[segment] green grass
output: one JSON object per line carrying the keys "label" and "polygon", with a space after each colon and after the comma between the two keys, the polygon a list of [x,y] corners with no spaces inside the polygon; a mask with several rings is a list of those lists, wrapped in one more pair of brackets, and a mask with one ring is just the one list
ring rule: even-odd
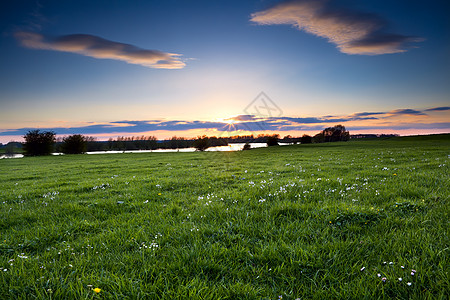
{"label": "green grass", "polygon": [[[0,299],[280,299],[396,299],[448,299],[449,295],[449,221],[449,167],[450,135],[424,137],[276,147],[229,153],[162,153],[59,156],[0,160]],[[94,293],[93,288],[101,288],[100,294]]]}

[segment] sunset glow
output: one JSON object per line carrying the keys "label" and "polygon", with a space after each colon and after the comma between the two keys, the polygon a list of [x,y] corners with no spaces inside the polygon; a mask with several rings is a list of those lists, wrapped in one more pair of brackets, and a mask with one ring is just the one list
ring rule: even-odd
{"label": "sunset glow", "polygon": [[90,1],[62,2],[8,1],[2,4],[2,14],[0,104],[0,142],[19,141],[29,129],[54,130],[58,135],[83,134],[103,140],[120,136],[155,136],[160,140],[174,136],[193,137],[201,135],[217,136],[255,134],[274,134],[297,136],[315,134],[327,126],[344,125],[352,133],[393,133],[403,135],[443,133],[450,132],[450,86],[448,82],[450,36],[448,22],[449,6],[440,0],[428,3],[416,0],[348,2],[344,1],[285,1],[266,0],[262,1],[161,1],[103,3]]}

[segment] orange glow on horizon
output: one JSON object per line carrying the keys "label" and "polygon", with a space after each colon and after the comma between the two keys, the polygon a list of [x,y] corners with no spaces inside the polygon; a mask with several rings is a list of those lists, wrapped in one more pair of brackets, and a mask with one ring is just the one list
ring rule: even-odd
{"label": "orange glow on horizon", "polygon": [[[192,139],[203,135],[221,137],[229,137],[239,135],[244,136],[254,135],[255,137],[259,134],[279,134],[281,138],[288,135],[295,137],[300,137],[305,134],[313,136],[321,130],[305,131],[257,131],[253,132],[247,131],[228,131],[206,130],[190,130],[188,131],[160,131],[135,133],[91,134],[84,134],[87,136],[91,136],[95,138],[99,141],[106,141],[111,138],[115,139],[118,137],[139,137],[143,135],[146,136],[154,136],[159,140],[169,139],[175,136],[179,137],[192,138]],[[385,129],[350,130],[350,134],[398,134],[401,136],[421,135],[440,134],[448,134],[450,131],[443,129],[412,129],[396,130],[387,128]],[[0,136],[0,143],[6,144],[9,142],[24,142],[23,135],[16,135],[14,136]],[[66,135],[57,135],[58,138]]]}
{"label": "orange glow on horizon", "polygon": [[[282,137],[289,135],[295,137],[300,137],[305,134],[313,136],[326,128],[340,124],[344,125],[351,134],[389,134],[410,135],[420,135],[444,133],[450,133],[450,128],[446,127],[450,111],[427,112],[423,114],[390,115],[364,118],[358,118],[358,114],[330,117],[316,117],[312,116],[294,117],[284,117],[267,119],[264,127],[254,126],[259,122],[264,123],[265,119],[250,115],[235,115],[231,117],[206,120],[188,120],[158,119],[146,121],[128,121],[114,122],[104,121],[86,122],[80,121],[76,122],[55,120],[46,123],[42,122],[29,122],[18,124],[14,124],[13,128],[33,128],[51,131],[54,126],[56,132],[60,129],[67,132],[69,128],[71,133],[94,137],[100,141],[106,141],[111,138],[126,137],[154,136],[160,140],[169,139],[175,136],[179,137],[192,138],[205,135],[207,136],[226,137],[241,135],[278,134]],[[0,135],[0,143],[6,144],[11,141],[24,142],[22,135]],[[96,131],[101,130],[102,125],[108,131],[118,130],[116,132],[106,133],[82,133],[91,130],[93,126]],[[140,127],[140,122],[150,124],[162,124],[165,126],[146,126]],[[146,130],[151,128],[161,129],[162,130],[133,132],[131,131]],[[70,134],[57,134],[58,139]],[[207,128],[188,129],[193,127],[205,127]],[[307,123],[315,118],[317,122]],[[15,129],[3,129],[8,132]],[[432,128],[435,123],[437,128]],[[256,131],[250,131],[251,127]],[[169,129],[184,128],[177,130]],[[322,123],[321,120],[328,120]],[[263,130],[266,128],[271,130]]]}

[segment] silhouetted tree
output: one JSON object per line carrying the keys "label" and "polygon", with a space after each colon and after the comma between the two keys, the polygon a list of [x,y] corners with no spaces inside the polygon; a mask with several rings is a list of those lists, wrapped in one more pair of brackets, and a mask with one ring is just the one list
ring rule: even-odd
{"label": "silhouetted tree", "polygon": [[168,148],[175,149],[181,148],[185,148],[189,147],[189,143],[191,143],[186,138],[182,137],[173,136],[170,140],[167,141],[167,144]]}
{"label": "silhouetted tree", "polygon": [[91,136],[84,136],[85,142],[86,140],[87,146],[86,151],[90,152],[91,151],[103,151],[108,150],[108,143],[106,142],[99,142],[95,137]]}
{"label": "silhouetted tree", "polygon": [[193,144],[195,148],[199,151],[204,151],[208,148],[210,147],[210,142],[209,138],[205,135],[197,137],[197,139],[193,141],[195,142]]}
{"label": "silhouetted tree", "polygon": [[247,142],[248,143],[244,143],[246,144],[244,145],[242,150],[251,150],[251,145]]}
{"label": "silhouetted tree", "polygon": [[266,139],[267,146],[274,146],[278,145],[278,141],[279,135],[277,134],[273,134],[275,135],[267,136],[267,141]]}
{"label": "silhouetted tree", "polygon": [[125,142],[125,137],[122,137],[118,136],[114,144],[115,150],[122,150],[122,151],[126,150],[124,140]]}
{"label": "silhouetted tree", "polygon": [[323,143],[324,141],[324,136],[323,132],[321,132],[315,135],[314,136],[312,139],[314,143]]}
{"label": "silhouetted tree", "polygon": [[63,153],[68,154],[80,154],[86,152],[87,146],[87,140],[85,136],[78,134],[74,134],[76,135],[71,135],[63,138],[63,142],[61,146],[61,149]]}
{"label": "silhouetted tree", "polygon": [[26,132],[28,133],[24,136],[25,142],[24,147],[24,154],[27,156],[34,156],[47,155],[51,154],[53,150],[53,146],[56,141],[55,136],[55,132],[51,131],[40,132],[40,130],[33,130]]}
{"label": "silhouetted tree", "polygon": [[330,127],[323,130],[324,142],[349,141],[350,135],[348,131],[346,131],[345,126],[341,125],[335,125],[337,126]]}
{"label": "silhouetted tree", "polygon": [[310,135],[304,134],[301,138],[301,144],[308,144],[312,143],[312,137]]}
{"label": "silhouetted tree", "polygon": [[321,132],[317,134],[313,137],[313,142],[315,143],[330,142],[343,141],[347,141],[350,139],[350,135],[348,131],[346,131],[345,126],[341,125],[337,125],[335,126],[326,128]]}

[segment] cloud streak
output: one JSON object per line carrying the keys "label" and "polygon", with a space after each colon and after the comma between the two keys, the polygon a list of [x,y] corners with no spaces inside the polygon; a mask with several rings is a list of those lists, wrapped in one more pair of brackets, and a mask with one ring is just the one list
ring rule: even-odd
{"label": "cloud streak", "polygon": [[435,107],[433,108],[427,109],[424,111],[445,111],[450,110],[450,107]]}
{"label": "cloud streak", "polygon": [[[258,121],[250,121],[233,124],[231,127],[227,124],[219,122],[195,121],[161,121],[156,124],[145,121],[112,122],[107,124],[92,125],[66,128],[61,127],[51,128],[40,128],[41,130],[46,131],[50,130],[55,132],[59,135],[81,134],[85,135],[118,134],[134,134],[139,135],[146,133],[157,131],[168,131],[176,132],[194,130],[211,130],[219,132],[231,132],[235,131],[258,132],[264,131],[273,132],[304,131],[320,131],[326,127],[346,122],[336,122],[332,120],[328,122],[312,123],[305,123],[288,120],[285,118],[270,118],[270,120]],[[450,122],[420,123],[410,123],[403,122],[397,123],[374,124],[370,125],[360,124],[344,125],[350,130],[394,130],[417,129],[441,129],[450,130]],[[29,131],[36,128],[21,128],[12,130],[0,131],[0,136],[16,136],[24,135]]]}
{"label": "cloud streak", "polygon": [[424,112],[412,109],[399,109],[391,111],[385,114],[395,116],[402,115],[426,115]]}
{"label": "cloud streak", "polygon": [[40,34],[32,32],[21,31],[15,33],[15,38],[20,42],[22,46],[33,49],[37,49],[52,50],[79,54],[100,59],[110,59],[124,61],[130,64],[135,64],[150,68],[167,69],[180,69],[186,66],[182,60],[180,54],[168,53],[156,50],[150,50],[142,49],[132,45],[107,40],[93,35],[81,34],[66,35],[57,37],[50,37]]}
{"label": "cloud streak", "polygon": [[356,113],[352,114],[348,120],[348,121],[353,120],[360,120],[377,119],[381,119],[390,117],[401,116],[427,116],[426,111],[440,111],[447,110],[447,107],[435,107],[437,108],[432,108],[423,110],[423,111],[412,109],[397,109],[386,112],[364,112]]}
{"label": "cloud streak", "polygon": [[398,53],[407,51],[411,43],[422,41],[423,39],[416,37],[402,35],[387,32],[388,22],[380,16],[374,14],[352,10],[345,7],[337,6],[336,1],[318,0],[298,0],[294,1],[283,2],[263,11],[257,12],[251,15],[251,21],[261,25],[289,24],[294,26],[298,29],[306,32],[326,39],[331,43],[335,44],[340,51],[347,54],[374,55]]}
{"label": "cloud streak", "polygon": [[[384,130],[427,129],[443,129],[450,130],[450,122],[433,122],[433,118],[423,112],[428,111],[449,111],[450,107],[437,107],[422,110],[408,109],[400,109],[384,112],[359,112],[344,116],[300,117],[264,117],[253,115],[240,115],[220,121],[178,120],[122,120],[99,124],[74,127],[41,128],[41,130],[53,130],[59,135],[80,134],[89,135],[112,134],[139,134],[158,131],[179,132],[194,130],[210,130],[220,132],[240,131],[253,132],[269,131],[276,132],[299,131],[318,131],[328,126],[343,124],[350,130],[380,129]],[[20,128],[18,129],[0,130],[0,136],[11,136],[24,135],[28,131],[36,128]],[[416,116],[423,116],[419,122]],[[403,117],[399,120],[391,118],[394,117]]]}

